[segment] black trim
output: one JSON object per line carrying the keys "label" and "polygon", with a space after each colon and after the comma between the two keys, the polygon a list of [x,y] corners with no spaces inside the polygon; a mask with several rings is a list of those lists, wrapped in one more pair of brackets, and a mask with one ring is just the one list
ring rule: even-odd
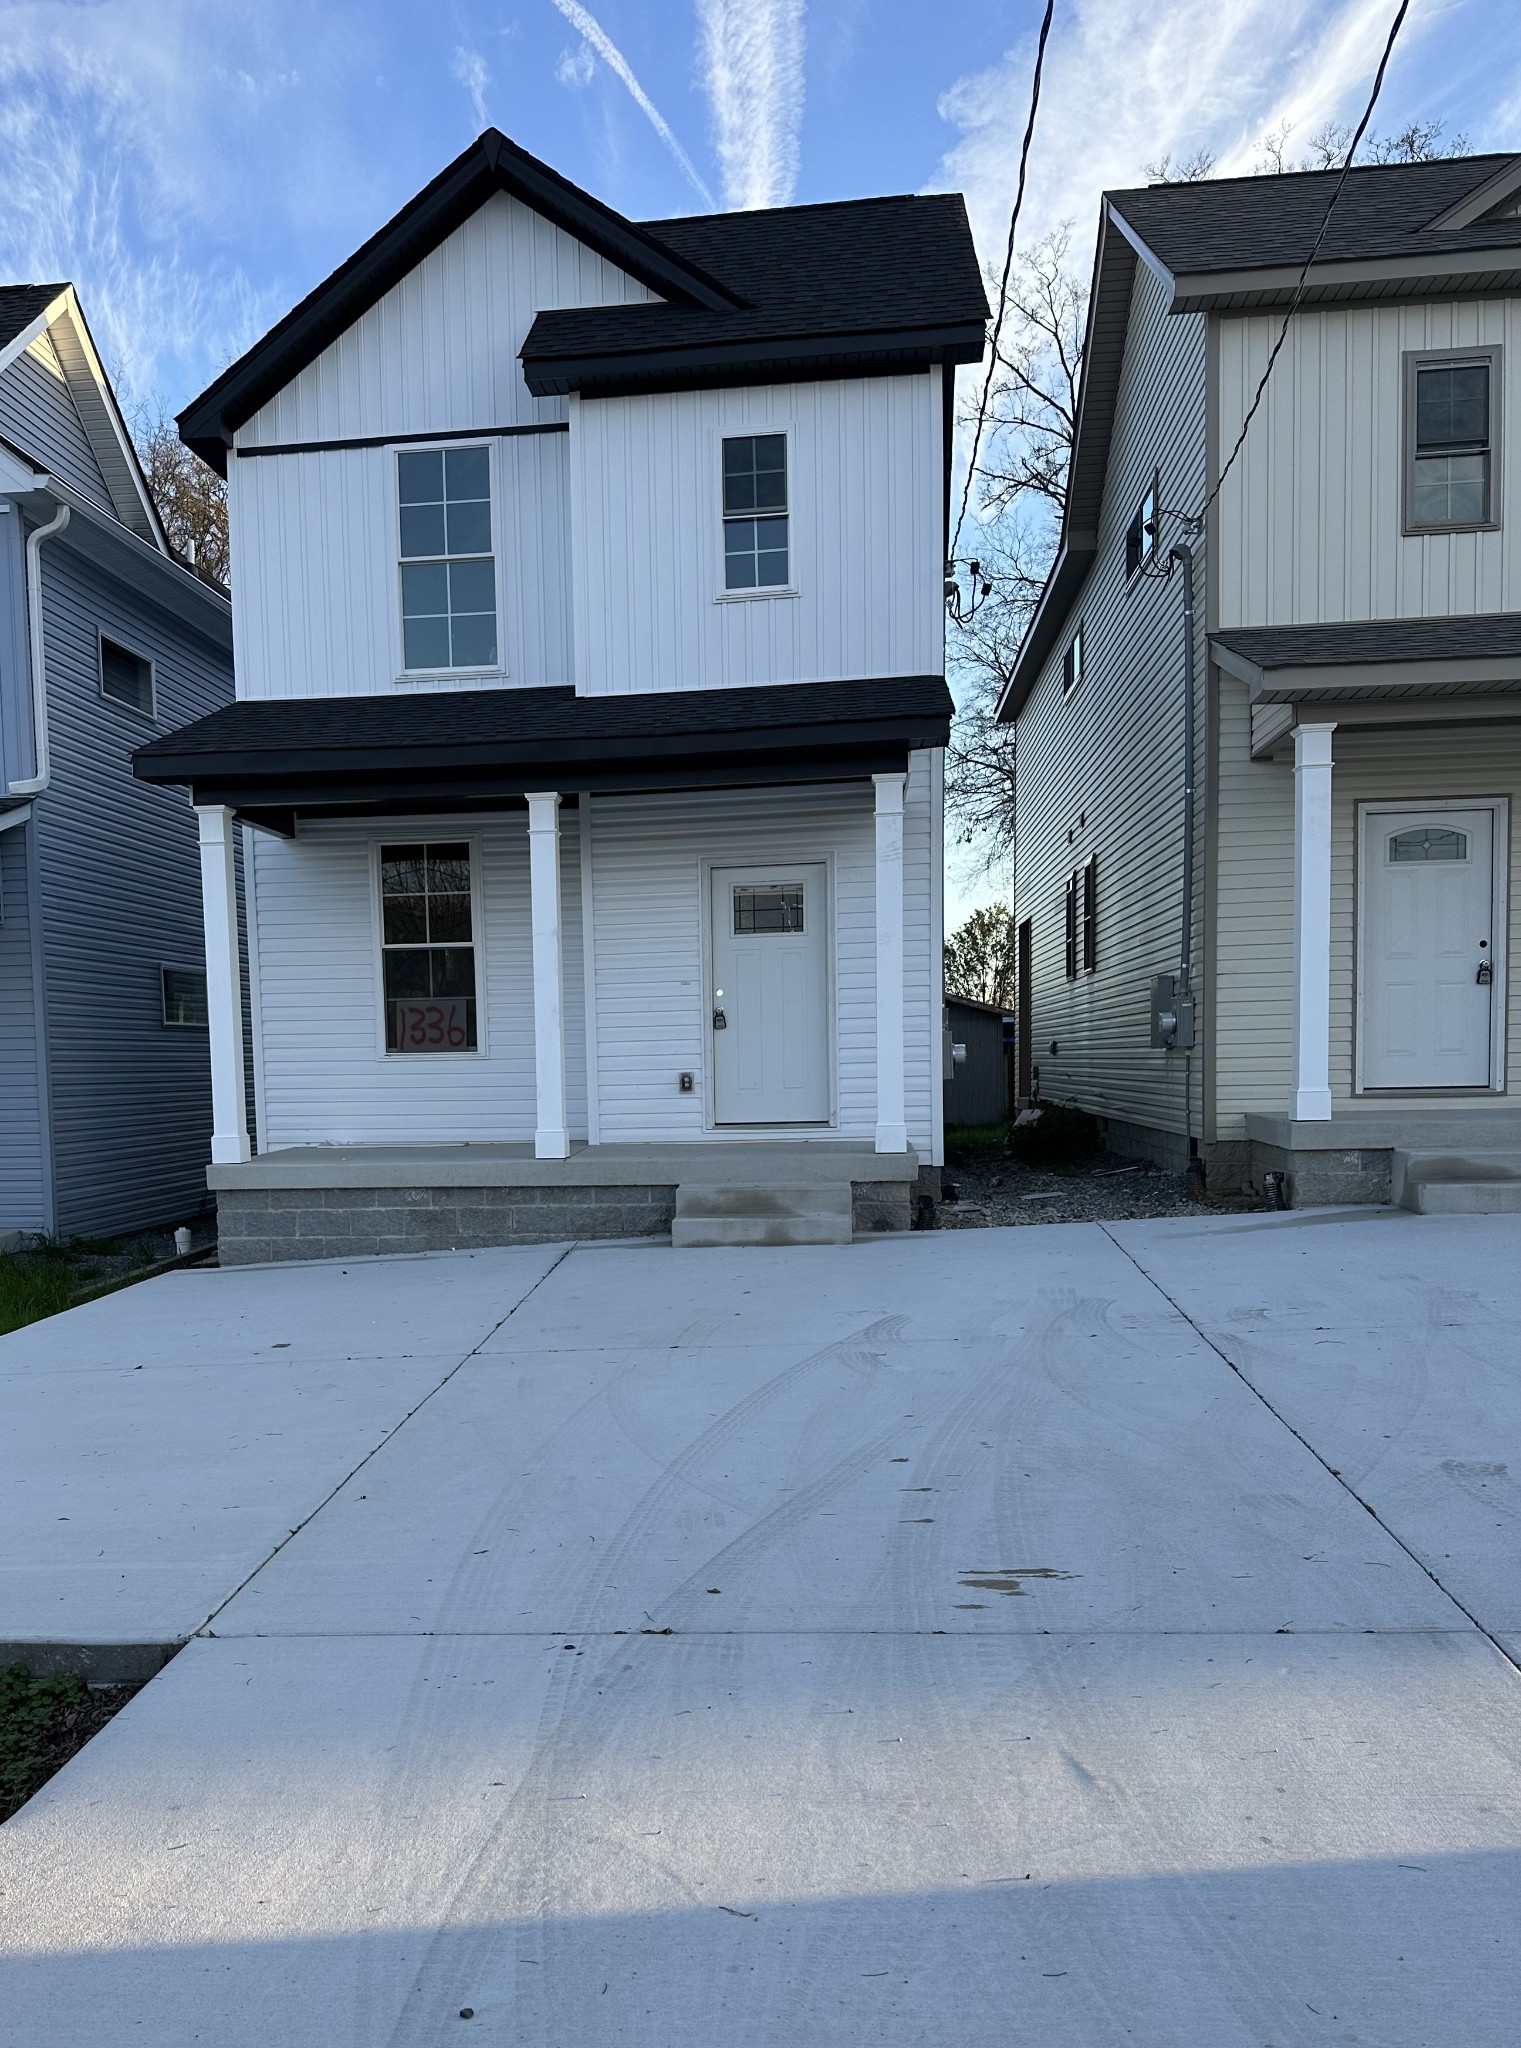
{"label": "black trim", "polygon": [[427,433],[410,433],[235,448],[229,451],[239,459],[364,449],[412,444],[432,444],[569,432],[569,421],[527,423],[474,429],[458,429]]}
{"label": "black trim", "polygon": [[769,381],[786,371],[789,381],[833,379],[869,374],[903,374],[941,365],[980,362],[987,338],[982,321],[938,328],[873,331],[821,336],[712,342],[575,357],[528,356],[532,331],[522,353],[525,384],[535,397],[624,395]]}

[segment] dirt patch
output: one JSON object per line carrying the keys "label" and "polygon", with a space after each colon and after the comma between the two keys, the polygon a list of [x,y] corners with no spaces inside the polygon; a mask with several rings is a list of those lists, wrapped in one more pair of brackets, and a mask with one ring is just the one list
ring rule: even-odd
{"label": "dirt patch", "polygon": [[24,1664],[0,1668],[0,1823],[10,1818],[127,1703],[139,1687],[127,1685],[88,1689],[78,1677],[68,1675],[34,1679]]}
{"label": "dirt patch", "polygon": [[1049,1223],[1096,1222],[1183,1216],[1206,1216],[1261,1209],[1261,1201],[1251,1196],[1207,1201],[1190,1194],[1185,1175],[1164,1172],[1154,1166],[1100,1152],[1060,1169],[1028,1166],[1009,1158],[946,1168],[944,1185],[955,1190],[956,1200],[943,1200],[937,1215],[937,1228],[1003,1227]]}

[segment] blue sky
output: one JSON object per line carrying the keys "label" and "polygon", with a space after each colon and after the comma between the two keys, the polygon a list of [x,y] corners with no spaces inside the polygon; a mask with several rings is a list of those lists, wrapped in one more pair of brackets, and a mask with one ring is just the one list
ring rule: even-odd
{"label": "blue sky", "polygon": [[[952,186],[966,190],[985,256],[1000,247],[1022,126],[1037,0],[442,0],[0,0],[0,155],[7,182],[0,217],[0,275],[73,278],[129,402],[180,404],[437,171],[488,119],[634,217],[729,206]],[[1070,217],[1086,245],[1102,186],[1138,181],[1148,160],[1208,145],[1227,169],[1250,169],[1260,134],[1287,121],[1300,138],[1361,104],[1392,0],[1059,0],[1029,202],[1031,231]],[[1511,0],[1416,0],[1386,92],[1385,126],[1418,116],[1467,130],[1475,149],[1521,147],[1521,9]]]}

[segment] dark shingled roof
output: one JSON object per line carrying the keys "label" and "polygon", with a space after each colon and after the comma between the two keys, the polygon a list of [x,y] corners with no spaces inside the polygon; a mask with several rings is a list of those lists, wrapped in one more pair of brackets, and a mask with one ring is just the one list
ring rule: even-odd
{"label": "dark shingled roof", "polygon": [[1450,661],[1521,656],[1521,613],[1435,618],[1431,617],[1269,628],[1235,628],[1213,633],[1211,641],[1265,671],[1289,668],[1371,664],[1386,662]]}
{"label": "dark shingled roof", "polygon": [[[1310,252],[1341,172],[1329,171],[1158,185],[1110,192],[1107,200],[1174,275],[1302,264]],[[1320,264],[1516,246],[1521,240],[1521,219],[1481,221],[1457,230],[1433,230],[1429,225],[1516,159],[1507,154],[1355,168],[1349,175],[1316,260]]]}
{"label": "dark shingled roof", "polygon": [[989,311],[963,201],[958,193],[850,201],[639,223],[641,230],[722,282],[749,304],[737,310],[642,304],[552,310],[538,315],[521,352],[532,387],[536,367],[554,360],[739,343],[893,333],[970,326],[980,330]]}
{"label": "dark shingled roof", "polygon": [[0,347],[7,345],[68,287],[65,283],[0,285]]}

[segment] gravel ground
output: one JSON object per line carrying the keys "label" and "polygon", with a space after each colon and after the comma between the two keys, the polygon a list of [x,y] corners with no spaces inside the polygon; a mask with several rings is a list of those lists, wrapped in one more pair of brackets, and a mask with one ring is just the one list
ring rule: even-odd
{"label": "gravel ground", "polygon": [[1189,1197],[1183,1175],[1167,1173],[1149,1165],[1102,1153],[1060,1169],[1030,1167],[1009,1159],[975,1167],[946,1167],[944,1187],[956,1190],[957,1200],[944,1199],[936,1220],[939,1228],[969,1228],[1183,1216],[1204,1216],[1260,1208],[1261,1203],[1246,1197],[1210,1202]]}

